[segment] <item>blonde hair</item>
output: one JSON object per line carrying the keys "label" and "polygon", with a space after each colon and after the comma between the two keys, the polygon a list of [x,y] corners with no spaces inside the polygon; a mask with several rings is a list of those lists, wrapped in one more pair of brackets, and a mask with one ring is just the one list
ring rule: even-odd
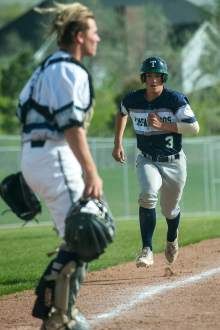
{"label": "blonde hair", "polygon": [[57,41],[58,45],[63,44],[67,45],[73,42],[73,38],[79,31],[84,32],[88,29],[88,24],[87,22],[89,18],[95,19],[93,12],[87,7],[78,2],[71,4],[66,4],[58,3],[54,2],[54,7],[44,8],[35,8],[36,11],[42,14],[48,13],[53,15],[53,17],[49,33],[51,34],[56,33],[57,35]]}

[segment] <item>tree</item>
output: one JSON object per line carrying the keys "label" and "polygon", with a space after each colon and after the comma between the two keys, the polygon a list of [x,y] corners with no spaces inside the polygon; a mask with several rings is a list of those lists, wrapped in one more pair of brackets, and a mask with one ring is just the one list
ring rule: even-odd
{"label": "tree", "polygon": [[[171,29],[170,24],[159,6],[146,4],[142,6],[117,7],[103,6],[100,0],[84,0],[85,4],[90,6],[94,10],[97,20],[100,34],[102,41],[99,46],[97,56],[92,59],[86,59],[85,64],[91,72],[94,78],[96,95],[96,109],[89,134],[93,136],[111,136],[114,125],[114,117],[117,111],[118,103],[117,97],[121,98],[128,89],[133,87],[133,80],[139,81],[139,74],[140,66],[144,58],[153,55],[164,57],[168,64],[170,74],[169,79],[169,85],[175,88],[180,87],[180,62],[179,49],[172,47],[169,36]],[[1,72],[0,84],[1,94],[6,100],[0,99],[0,110],[2,114],[0,121],[3,130],[3,119],[4,121],[4,132],[12,128],[12,124],[10,127],[10,118],[14,117],[18,94],[24,83],[32,71],[33,62],[31,50],[29,56],[26,51],[11,61],[9,66]],[[24,48],[25,44],[18,49]],[[6,121],[7,114],[9,117]],[[46,57],[47,53],[42,57]],[[131,79],[130,83],[127,82]]]}
{"label": "tree", "polygon": [[13,59],[10,63],[7,68],[2,69],[1,75],[0,88],[1,95],[0,96],[0,115],[1,113],[0,122],[0,127],[2,132],[9,134],[13,133],[17,133],[19,128],[19,124],[16,118],[16,109],[18,101],[18,95],[24,84],[31,74],[33,70],[34,64],[32,58],[32,52],[26,51],[21,53]]}
{"label": "tree", "polygon": [[[96,7],[95,11],[97,15],[99,29],[102,41],[98,49],[98,56],[87,63],[93,75],[96,89],[96,94],[97,98],[94,117],[92,124],[89,130],[89,134],[93,136],[99,135],[106,136],[112,135],[116,113],[121,100],[124,95],[131,90],[141,88],[139,77],[139,71],[143,59],[149,56],[156,55],[164,57],[170,65],[169,70],[171,74],[169,80],[173,86],[180,86],[180,52],[177,48],[173,49],[169,41],[170,25],[159,6],[147,4],[143,6],[130,6],[129,10],[124,8],[104,8],[100,5]],[[125,132],[129,136],[133,135],[133,131],[129,125]]]}
{"label": "tree", "polygon": [[[140,77],[138,76],[133,75],[133,76],[128,77],[123,81],[123,85],[121,91],[115,95],[114,100],[115,103],[118,110],[119,110],[123,97],[130,92],[134,91],[138,89],[143,88],[142,84],[140,80]],[[125,135],[126,137],[134,136],[134,131],[132,127],[131,121],[128,121],[128,124],[126,128]],[[114,130],[115,124],[115,119],[116,113],[114,113],[108,122],[108,127],[112,130]]]}

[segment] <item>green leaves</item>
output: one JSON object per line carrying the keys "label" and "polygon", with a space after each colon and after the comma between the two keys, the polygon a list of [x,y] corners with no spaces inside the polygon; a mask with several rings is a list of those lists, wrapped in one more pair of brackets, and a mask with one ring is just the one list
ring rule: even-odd
{"label": "green leaves", "polygon": [[26,81],[30,76],[32,72],[34,67],[34,63],[32,57],[32,51],[24,51],[14,58],[9,64],[6,68],[2,69],[1,75],[0,86],[1,95],[0,96],[0,132],[8,134],[16,134],[19,129],[19,125],[18,121],[16,117],[16,109],[18,102],[18,96]]}

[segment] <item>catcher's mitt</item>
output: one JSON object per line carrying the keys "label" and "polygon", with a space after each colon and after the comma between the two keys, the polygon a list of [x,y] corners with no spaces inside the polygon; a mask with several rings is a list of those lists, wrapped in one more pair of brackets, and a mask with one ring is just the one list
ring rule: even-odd
{"label": "catcher's mitt", "polygon": [[19,218],[25,221],[29,221],[33,219],[37,214],[41,212],[41,205],[38,198],[25,181],[21,172],[10,175],[4,178],[0,185],[0,195],[4,201],[9,207],[11,211],[15,213]]}
{"label": "catcher's mitt", "polygon": [[114,223],[112,217],[109,213],[107,206],[104,202],[95,199],[91,199],[85,200],[81,199],[75,204],[71,208],[66,218],[65,233],[65,240],[67,244],[71,251],[76,252],[81,260],[87,262],[91,261],[99,257],[105,250],[109,243],[113,241],[115,233],[115,228]]}

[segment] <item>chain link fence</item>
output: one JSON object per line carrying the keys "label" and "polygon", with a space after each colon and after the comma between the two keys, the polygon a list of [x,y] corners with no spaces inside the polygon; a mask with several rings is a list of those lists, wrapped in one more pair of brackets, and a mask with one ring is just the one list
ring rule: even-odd
{"label": "chain link fence", "polygon": [[[181,204],[182,214],[186,216],[213,215],[220,214],[220,205],[219,201],[220,197],[220,137],[197,137],[193,138],[185,138],[183,141],[183,147],[187,157],[188,163],[188,177]],[[104,182],[104,189],[105,195],[112,210],[113,215],[118,218],[137,218],[138,208],[138,185],[135,170],[135,162],[137,154],[136,143],[136,139],[124,139],[124,147],[126,152],[127,158],[126,164],[122,165],[114,161],[111,155],[113,146],[113,139],[103,138],[91,138],[89,141],[93,155],[100,173]],[[16,136],[0,136],[0,179],[2,179],[7,175],[20,170],[20,139]],[[4,207],[1,201],[0,206]]]}

